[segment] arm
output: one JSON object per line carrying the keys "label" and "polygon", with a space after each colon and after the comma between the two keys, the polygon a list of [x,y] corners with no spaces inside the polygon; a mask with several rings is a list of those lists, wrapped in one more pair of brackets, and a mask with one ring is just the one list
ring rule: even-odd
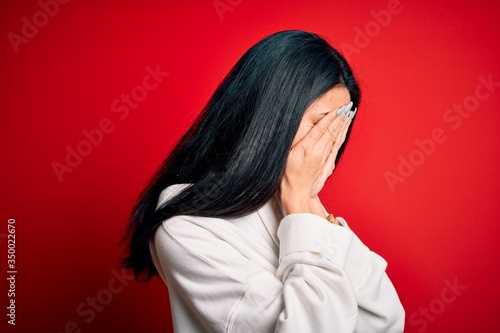
{"label": "arm", "polygon": [[[226,224],[206,230],[195,217],[176,217],[164,223],[157,232],[155,241],[160,269],[168,274],[169,293],[175,293],[189,311],[200,332],[372,332],[402,332],[403,317],[399,316],[401,307],[396,294],[385,273],[385,261],[366,248],[349,228],[333,225],[313,214],[290,214],[282,220],[278,230],[280,241],[280,255],[278,268],[273,272],[248,259],[251,250],[237,239],[239,249],[229,243],[235,239],[233,230],[227,230]],[[209,224],[232,223],[217,219]]]}
{"label": "arm", "polygon": [[[290,152],[280,190],[281,201],[287,213],[310,213],[322,218],[328,215],[321,204],[318,195],[326,180],[332,173],[335,166],[335,160],[338,152],[346,137],[342,133],[346,132],[355,113],[347,111],[350,115],[342,122],[331,113],[322,118],[293,148]],[[357,326],[357,331],[364,332],[402,332],[404,324],[404,311],[392,284],[385,273],[386,263],[381,257],[371,251],[352,233],[352,242],[345,267],[345,271],[355,291],[356,299],[359,306],[359,316]],[[339,218],[343,226],[350,231],[344,220]],[[349,109],[352,103],[345,108]]]}
{"label": "arm", "polygon": [[324,219],[314,214],[303,213],[287,215],[282,221],[278,230],[278,235],[280,239],[280,263],[276,276],[281,279],[283,283],[284,309],[280,314],[277,326],[277,332],[354,332],[357,321],[358,311],[355,292],[345,271],[345,267],[350,250],[353,235],[347,230],[331,224]]}
{"label": "arm", "polygon": [[[374,252],[370,251],[354,233],[352,233],[353,237],[351,248],[351,252],[348,258],[345,270],[355,291],[357,301],[359,308],[358,322],[356,328],[356,332],[403,332],[405,317],[405,312],[393,285],[385,271],[387,263],[384,259]],[[351,230],[345,220],[339,217],[337,218],[345,229]]]}
{"label": "arm", "polygon": [[[333,162],[341,140],[336,140],[334,146],[327,133],[339,133],[338,122],[332,125],[337,131],[326,130],[325,123],[334,121],[331,117],[325,117],[320,130],[311,131],[294,152],[295,157],[289,159],[284,184],[281,189],[281,197],[288,215],[282,220],[278,230],[280,245],[279,266],[275,269],[269,269],[269,265],[262,264],[252,250],[252,246],[245,242],[246,235],[237,235],[237,228],[231,228],[231,222],[219,219],[211,219],[208,223],[205,218],[178,216],[164,223],[155,236],[157,255],[155,262],[159,271],[164,272],[171,295],[175,295],[176,306],[182,307],[189,318],[185,322],[190,328],[176,327],[179,331],[194,332],[293,332],[302,331],[327,332],[352,332],[357,328],[361,330],[367,327],[386,328],[392,333],[396,328],[385,310],[376,309],[383,305],[388,286],[385,274],[385,263],[368,250],[349,229],[330,224],[322,213],[318,212],[317,193],[333,169]],[[313,170],[307,166],[324,166],[326,161],[326,167]],[[308,170],[307,177],[301,174],[301,170]],[[389,297],[388,303],[392,304],[395,298]],[[313,181],[313,190],[308,189]],[[373,283],[378,280],[384,283]]]}
{"label": "arm", "polygon": [[[353,288],[344,270],[352,237],[351,231],[333,225],[312,214],[293,214],[283,219],[278,230],[280,241],[280,264],[275,272],[264,268],[248,258],[250,250],[240,243],[238,249],[229,243],[234,239],[234,230],[228,230],[229,222],[217,219],[208,223],[215,225],[222,223],[220,230],[215,226],[209,231],[200,224],[200,218],[188,217],[176,217],[165,222],[155,235],[155,246],[160,270],[168,273],[168,283],[169,291],[179,296],[199,330],[207,332],[308,332],[353,332],[357,321],[358,309]],[[337,246],[335,253],[329,253],[328,244]]]}

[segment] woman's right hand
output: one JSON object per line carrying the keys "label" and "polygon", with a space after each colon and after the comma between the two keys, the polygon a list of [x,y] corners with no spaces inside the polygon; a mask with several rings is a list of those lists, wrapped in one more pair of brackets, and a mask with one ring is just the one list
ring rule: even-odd
{"label": "woman's right hand", "polygon": [[[290,151],[285,169],[284,177],[281,182],[280,191],[280,198],[287,214],[298,213],[312,213],[324,217],[324,212],[317,196],[334,169],[336,156],[341,146],[345,139],[345,134],[356,111],[350,111],[352,102],[340,109],[344,111],[338,117],[336,112],[330,112],[318,121],[309,131]],[[346,116],[345,111],[349,113],[345,121]]]}

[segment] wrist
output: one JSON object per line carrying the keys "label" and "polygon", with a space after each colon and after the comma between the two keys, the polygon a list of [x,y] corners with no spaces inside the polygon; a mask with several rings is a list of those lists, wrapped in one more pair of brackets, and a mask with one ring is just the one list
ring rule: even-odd
{"label": "wrist", "polygon": [[287,215],[290,214],[305,213],[309,213],[317,215],[323,218],[326,218],[321,204],[318,197],[312,198],[307,198],[301,197],[303,198],[283,198],[282,201],[283,206]]}

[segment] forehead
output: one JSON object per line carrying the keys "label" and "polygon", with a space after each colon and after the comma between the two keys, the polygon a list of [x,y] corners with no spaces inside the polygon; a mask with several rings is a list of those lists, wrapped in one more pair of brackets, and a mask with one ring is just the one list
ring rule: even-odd
{"label": "forehead", "polygon": [[313,102],[306,112],[317,113],[321,113],[328,112],[336,110],[350,102],[350,96],[349,92],[347,88],[337,86],[332,88]]}
{"label": "forehead", "polygon": [[312,106],[316,105],[318,107],[326,106],[327,107],[336,107],[336,106],[340,107],[350,102],[350,96],[349,92],[347,88],[343,87],[336,86],[327,91],[327,92],[313,102]]}

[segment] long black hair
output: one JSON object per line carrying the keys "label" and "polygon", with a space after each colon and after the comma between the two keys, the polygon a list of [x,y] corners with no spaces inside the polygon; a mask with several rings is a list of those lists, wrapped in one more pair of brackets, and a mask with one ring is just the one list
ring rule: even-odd
{"label": "long black hair", "polygon": [[[158,227],[167,219],[177,215],[188,215],[214,217],[236,217],[248,214],[261,208],[278,190],[290,148],[304,112],[312,102],[335,86],[343,86],[347,88],[354,106],[358,106],[360,99],[360,90],[346,60],[322,38],[315,34],[296,30],[290,30],[272,34],[251,47],[239,60],[220,84],[209,101],[188,131],[183,136],[156,172],[138,199],[130,217],[126,232],[122,240],[128,247],[128,254],[122,261],[122,267],[133,270],[135,278],[139,281],[146,281],[157,274],[149,249],[149,243]],[[157,209],[158,199],[163,189],[174,184],[190,184],[180,192]],[[338,159],[346,145],[338,153]]]}

